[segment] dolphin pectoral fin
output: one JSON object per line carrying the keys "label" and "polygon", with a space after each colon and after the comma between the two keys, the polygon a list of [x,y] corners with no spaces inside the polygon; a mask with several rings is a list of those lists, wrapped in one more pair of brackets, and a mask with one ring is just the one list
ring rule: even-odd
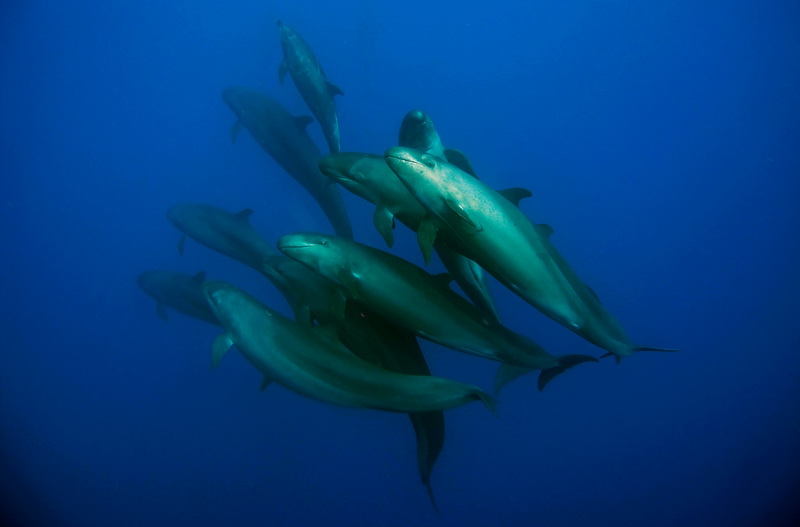
{"label": "dolphin pectoral fin", "polygon": [[159,302],[158,302],[156,306],[156,310],[157,314],[160,318],[166,322],[168,322],[168,318],[167,314],[166,307],[163,303]]}
{"label": "dolphin pectoral fin", "polygon": [[426,488],[429,498],[434,509],[437,514],[438,515],[442,514],[441,513],[436,502],[432,489],[431,484],[429,479],[423,482]]}
{"label": "dolphin pectoral fin", "polygon": [[479,232],[483,230],[482,225],[474,220],[470,217],[468,212],[458,203],[450,199],[444,201],[448,208],[477,231]]}
{"label": "dolphin pectoral fin", "polygon": [[285,61],[282,60],[279,66],[278,75],[279,83],[284,86],[285,79],[286,73],[287,75],[288,70],[286,66]]}
{"label": "dolphin pectoral fin", "polygon": [[373,215],[373,223],[375,227],[382,236],[388,247],[393,247],[394,241],[393,231],[395,227],[394,215],[392,213],[388,208],[381,206],[377,206]]}
{"label": "dolphin pectoral fin", "polygon": [[438,228],[434,222],[429,218],[425,217],[419,224],[417,232],[418,243],[423,255],[423,258],[426,265],[430,264],[431,256],[431,252],[438,232]]}
{"label": "dolphin pectoral fin", "polygon": [[299,116],[293,118],[296,124],[301,131],[305,131],[307,126],[315,120],[312,117],[307,115]]}
{"label": "dolphin pectoral fin", "polygon": [[343,270],[339,275],[338,281],[347,292],[351,299],[358,299],[359,295],[358,290],[358,280],[349,272]]}
{"label": "dolphin pectoral fin", "polygon": [[271,384],[272,380],[272,379],[265,375],[260,386],[260,391],[262,392]]}
{"label": "dolphin pectoral fin", "polygon": [[554,229],[550,225],[546,224],[538,224],[534,225],[535,231],[542,237],[548,240],[553,233],[554,233]]}
{"label": "dolphin pectoral fin", "polygon": [[504,363],[499,367],[494,379],[493,387],[495,395],[499,395],[500,392],[505,385],[521,376],[533,371],[531,368],[522,367]]}
{"label": "dolphin pectoral fin", "polygon": [[226,332],[216,338],[212,346],[212,368],[216,368],[224,355],[233,346],[233,342],[229,334]]}
{"label": "dolphin pectoral fin", "polygon": [[478,390],[477,394],[477,398],[481,400],[484,404],[492,413],[496,417],[498,416],[497,407],[498,402],[496,398],[481,390]]}
{"label": "dolphin pectoral fin", "polygon": [[332,97],[336,95],[344,95],[343,91],[337,86],[328,80],[326,78],[325,82],[329,93]]}
{"label": "dolphin pectoral fin", "polygon": [[447,161],[461,170],[478,179],[478,178],[470,161],[461,151],[454,149],[444,148],[444,154]]}
{"label": "dolphin pectoral fin", "polygon": [[538,380],[538,388],[541,392],[544,388],[553,378],[576,365],[588,362],[599,362],[599,360],[593,356],[572,354],[574,355],[565,355],[557,358],[559,365],[554,367],[543,369],[540,373]]}
{"label": "dolphin pectoral fin", "polygon": [[519,207],[519,203],[522,199],[531,197],[533,193],[529,190],[524,188],[516,187],[511,188],[498,190],[499,195],[500,194],[509,201],[516,206]]}
{"label": "dolphin pectoral fin", "polygon": [[244,127],[242,120],[237,120],[232,127],[230,133],[232,143],[235,144],[238,138],[238,136]]}
{"label": "dolphin pectoral fin", "polygon": [[183,254],[187,238],[187,234],[183,234],[180,238],[178,242],[178,254],[182,256]]}

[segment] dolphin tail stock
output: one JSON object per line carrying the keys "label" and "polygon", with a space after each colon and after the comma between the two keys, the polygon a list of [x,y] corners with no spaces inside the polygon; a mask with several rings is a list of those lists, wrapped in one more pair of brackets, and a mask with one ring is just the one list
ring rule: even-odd
{"label": "dolphin tail stock", "polygon": [[565,371],[579,364],[587,362],[599,362],[599,359],[588,355],[573,354],[571,355],[565,355],[557,357],[559,365],[541,370],[538,380],[538,390],[542,391],[547,384],[554,378]]}
{"label": "dolphin tail stock", "polygon": [[523,375],[530,373],[534,368],[523,367],[505,363],[502,363],[498,369],[494,379],[493,390],[495,395],[499,395],[500,392],[505,385]]}

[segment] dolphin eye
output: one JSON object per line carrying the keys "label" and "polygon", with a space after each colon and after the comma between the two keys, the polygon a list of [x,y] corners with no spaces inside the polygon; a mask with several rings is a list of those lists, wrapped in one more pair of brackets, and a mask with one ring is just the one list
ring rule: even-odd
{"label": "dolphin eye", "polygon": [[434,168],[435,166],[435,161],[431,156],[427,155],[422,155],[424,156],[421,156],[420,160],[422,164],[429,168]]}

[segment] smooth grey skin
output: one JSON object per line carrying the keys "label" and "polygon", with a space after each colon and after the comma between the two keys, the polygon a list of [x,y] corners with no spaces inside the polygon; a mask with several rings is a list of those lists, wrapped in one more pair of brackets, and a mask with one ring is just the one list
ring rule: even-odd
{"label": "smooth grey skin", "polygon": [[338,117],[334,99],[334,95],[343,95],[342,91],[335,85],[328,80],[326,75],[311,49],[298,33],[278,19],[277,23],[280,33],[280,39],[284,57],[279,69],[279,82],[284,85],[285,76],[288,71],[302,97],[321,126],[331,153],[340,152],[340,142]]}
{"label": "smooth grey skin", "polygon": [[207,282],[203,287],[207,301],[226,331],[214,341],[212,365],[216,366],[229,348],[235,345],[248,361],[264,374],[263,388],[273,381],[299,394],[319,401],[346,407],[367,408],[404,413],[436,411],[452,408],[480,399],[490,410],[494,411],[495,400],[477,387],[437,377],[399,374],[375,366],[358,357],[339,342],[331,327],[310,328],[292,321],[269,308],[238,288],[223,282]]}
{"label": "smooth grey skin", "polygon": [[[394,240],[393,231],[396,218],[416,233],[421,222],[427,216],[427,211],[397,178],[385,162],[383,156],[357,153],[338,153],[323,157],[320,163],[320,170],[327,176],[355,194],[376,205],[373,217],[373,223],[389,247],[393,246]],[[449,247],[442,236],[433,246],[445,266],[469,299],[484,312],[486,316],[498,323],[499,319],[481,268],[474,262],[456,252]]]}
{"label": "smooth grey skin", "polygon": [[263,93],[243,87],[229,87],[223,91],[223,99],[236,115],[238,119],[231,132],[234,142],[242,127],[246,128],[258,143],[286,172],[306,189],[318,203],[329,220],[338,235],[352,238],[352,228],[338,188],[320,173],[318,166],[321,155],[317,147],[308,135],[305,128],[312,120],[310,116],[294,117],[279,103]]}
{"label": "smooth grey skin", "polygon": [[495,191],[451,164],[413,149],[395,147],[386,151],[386,161],[399,178],[429,212],[430,217],[419,230],[435,234],[438,229],[447,230],[449,239],[456,237],[460,242],[458,250],[478,263],[488,272],[538,310],[618,358],[630,355],[635,351],[652,349],[633,345],[616,319],[606,311],[595,294],[574,272],[549,241],[552,230],[549,226],[535,225],[519,210],[517,202]]}
{"label": "smooth grey skin", "polygon": [[159,270],[152,270],[141,273],[137,278],[137,284],[145,293],[157,302],[157,313],[163,320],[167,321],[166,307],[169,307],[188,316],[216,325],[221,325],[207,303],[202,291],[202,287],[205,280],[205,272],[202,271],[193,276],[178,272]]}
{"label": "smooth grey skin", "polygon": [[[298,233],[283,236],[278,243],[279,250],[340,285],[350,299],[356,300],[376,313],[418,336],[450,348],[508,364],[523,373],[527,370],[544,369],[540,390],[555,375],[576,364],[595,359],[591,357],[575,356],[555,357],[531,340],[487,319],[479,309],[449,288],[450,275],[432,275],[412,263],[388,253],[344,238],[311,233]],[[504,373],[498,373],[506,382],[514,377]]]}

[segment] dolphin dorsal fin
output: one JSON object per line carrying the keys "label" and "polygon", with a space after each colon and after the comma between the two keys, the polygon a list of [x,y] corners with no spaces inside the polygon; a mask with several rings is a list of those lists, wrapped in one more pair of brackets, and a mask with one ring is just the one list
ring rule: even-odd
{"label": "dolphin dorsal fin", "polygon": [[293,117],[296,124],[301,131],[305,131],[306,127],[315,120],[310,116],[306,115],[301,116]]}
{"label": "dolphin dorsal fin", "polygon": [[254,212],[254,210],[249,208],[245,208],[234,215],[239,219],[243,220],[244,222],[249,224],[249,218]]}
{"label": "dolphin dorsal fin", "polygon": [[192,278],[192,280],[198,283],[202,284],[206,279],[206,271],[199,271],[199,272],[195,274]]}
{"label": "dolphin dorsal fin", "polygon": [[343,91],[337,86],[328,80],[326,79],[325,81],[328,91],[331,96],[332,97],[338,95],[344,95]]}
{"label": "dolphin dorsal fin", "polygon": [[519,203],[522,199],[531,197],[532,195],[531,191],[527,189],[519,187],[514,187],[511,188],[499,190],[497,192],[509,201],[516,206],[519,207]]}
{"label": "dolphin dorsal fin", "polygon": [[477,179],[479,179],[475,172],[471,163],[467,157],[459,150],[455,149],[445,148],[444,153],[445,158],[448,162]]}

